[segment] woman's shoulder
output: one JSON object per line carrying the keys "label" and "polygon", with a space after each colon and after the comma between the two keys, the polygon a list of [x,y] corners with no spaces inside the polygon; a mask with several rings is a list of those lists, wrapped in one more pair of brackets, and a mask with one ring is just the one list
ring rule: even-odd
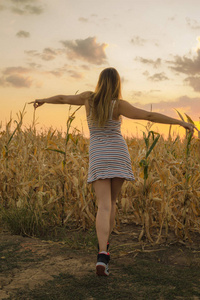
{"label": "woman's shoulder", "polygon": [[87,91],[83,93],[84,103],[85,103],[86,113],[88,117],[90,113],[90,109],[92,105],[91,103],[92,97],[94,94],[92,91]]}
{"label": "woman's shoulder", "polygon": [[81,96],[86,100],[90,99],[93,94],[95,94],[91,91],[86,91],[82,93],[81,92]]}

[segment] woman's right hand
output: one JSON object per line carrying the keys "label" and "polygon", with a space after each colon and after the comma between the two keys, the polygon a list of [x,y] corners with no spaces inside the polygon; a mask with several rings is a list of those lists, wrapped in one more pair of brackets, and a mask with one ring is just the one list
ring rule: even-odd
{"label": "woman's right hand", "polygon": [[41,106],[45,103],[45,100],[43,99],[36,99],[35,101],[29,102],[29,104],[33,104],[33,105],[35,109]]}

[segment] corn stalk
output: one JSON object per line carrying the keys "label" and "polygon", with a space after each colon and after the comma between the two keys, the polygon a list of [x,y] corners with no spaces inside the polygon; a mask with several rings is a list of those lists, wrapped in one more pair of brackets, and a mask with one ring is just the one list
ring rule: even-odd
{"label": "corn stalk", "polygon": [[[145,233],[150,241],[153,242],[149,230],[149,215],[148,208],[149,204],[148,193],[147,181],[149,174],[149,159],[148,159],[151,153],[158,141],[161,135],[152,131],[149,131],[147,136],[144,131],[143,134],[143,138],[145,142],[146,150],[145,158],[141,160],[139,164],[143,169],[143,177],[144,181],[143,186],[142,208],[142,216],[143,214],[142,223],[142,230],[139,237],[140,241]],[[150,139],[152,135],[152,142],[150,145]],[[157,135],[156,137],[154,136]]]}
{"label": "corn stalk", "polygon": [[[190,155],[190,150],[192,138],[192,133],[187,130],[186,131],[186,147],[185,166],[185,171],[184,169],[185,177],[184,191],[183,206],[183,213],[182,211],[183,219],[183,224],[182,222],[183,230],[183,238],[185,241],[188,237],[189,239],[188,232],[188,212],[190,205],[191,198],[190,193],[190,188],[191,190],[190,184],[191,174],[190,161],[189,163]],[[187,122],[194,124],[193,120],[186,114],[185,115],[187,119]],[[182,121],[185,121],[183,116],[177,111]]]}
{"label": "corn stalk", "polygon": [[75,114],[81,107],[80,105],[70,116],[71,105],[69,108],[69,116],[67,120],[67,130],[65,140],[65,145],[64,150],[60,149],[46,148],[46,150],[53,151],[62,154],[63,157],[62,162],[62,172],[63,176],[61,176],[60,180],[62,188],[62,197],[60,198],[61,210],[61,222],[62,226],[64,225],[65,213],[65,204],[67,200],[67,180],[68,180],[67,176],[68,172],[67,165],[67,153],[68,153],[67,149],[68,143],[70,139],[74,142],[77,143],[77,141],[75,142],[71,133],[69,133],[71,126],[72,123],[75,118]]}
{"label": "corn stalk", "polygon": [[8,188],[9,184],[8,180],[9,158],[10,147],[15,136],[18,131],[19,133],[22,126],[25,113],[25,109],[26,105],[25,105],[22,111],[19,112],[19,114],[17,114],[18,120],[14,120],[15,125],[16,123],[16,128],[14,129],[12,133],[10,133],[10,128],[12,124],[12,119],[10,119],[10,120],[6,127],[7,136],[8,136],[7,140],[4,145],[2,153],[5,160],[4,159],[5,163],[4,184],[3,194],[4,202],[4,207],[7,208],[8,208]]}

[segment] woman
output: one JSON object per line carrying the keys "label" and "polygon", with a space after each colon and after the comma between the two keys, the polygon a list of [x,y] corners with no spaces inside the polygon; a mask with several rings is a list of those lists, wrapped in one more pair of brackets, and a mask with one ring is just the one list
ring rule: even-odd
{"label": "woman", "polygon": [[114,226],[115,217],[116,199],[121,189],[124,180],[135,180],[131,168],[131,162],[126,143],[121,134],[120,128],[121,122],[121,116],[133,119],[138,119],[147,120],[153,122],[168,124],[174,124],[182,126],[186,129],[193,133],[196,127],[192,124],[168,117],[162,114],[151,112],[136,108],[126,101],[122,100],[121,93],[121,81],[118,72],[113,68],[106,68],[100,74],[96,88],[94,92],[87,91],[76,95],[60,95],[44,99],[38,99],[33,102],[35,109],[46,103],[55,104],[86,105],[85,106],[90,133],[89,165],[88,178],[88,183],[93,183],[98,202],[98,209],[96,219],[96,228],[99,245],[99,253],[97,257],[96,271],[97,275],[108,276],[109,274],[108,264],[110,257],[108,251],[108,240]]}

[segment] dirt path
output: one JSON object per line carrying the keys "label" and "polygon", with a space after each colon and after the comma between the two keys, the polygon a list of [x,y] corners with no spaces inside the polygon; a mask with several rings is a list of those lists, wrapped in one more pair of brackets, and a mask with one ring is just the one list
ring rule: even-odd
{"label": "dirt path", "polygon": [[[0,276],[0,300],[14,294],[16,289],[27,287],[32,289],[39,284],[43,284],[48,281],[53,279],[53,275],[58,275],[61,273],[67,272],[78,277],[85,275],[86,272],[94,270],[94,266],[96,257],[91,260],[91,255],[84,251],[79,250],[78,252],[73,250],[67,249],[67,247],[61,243],[57,243],[50,241],[44,241],[39,239],[22,237],[20,236],[13,236],[5,233],[0,235],[0,245],[4,245],[4,248],[1,254],[0,260],[4,269]],[[82,266],[87,264],[87,270]]]}
{"label": "dirt path", "polygon": [[[95,277],[96,250],[94,244],[92,244],[88,238],[89,247],[70,247],[64,242],[58,242],[46,241],[38,239],[12,235],[5,231],[1,230],[0,235],[0,299],[20,299],[15,297],[17,291],[23,289],[34,290],[36,287],[45,285],[49,281],[53,281],[55,277],[62,273],[66,273],[71,276],[79,280],[89,275]],[[152,246],[149,244],[139,244],[137,240],[138,232],[138,228],[131,226],[122,226],[119,234],[113,234],[111,239],[113,246],[111,250],[113,262],[111,262],[111,270],[113,278],[123,273],[122,268],[127,268],[131,265],[137,264],[137,258],[139,263],[139,259],[150,261],[173,267],[182,267],[186,268],[191,266],[200,269],[200,250],[199,243],[200,239],[191,245],[184,245],[180,243],[163,244],[158,246]],[[72,239],[73,233],[72,231],[69,235],[68,240]],[[197,286],[200,285],[200,277]],[[98,298],[86,298],[89,299],[99,299]],[[192,299],[199,299],[194,296]],[[48,299],[55,299],[53,298],[45,298]]]}

